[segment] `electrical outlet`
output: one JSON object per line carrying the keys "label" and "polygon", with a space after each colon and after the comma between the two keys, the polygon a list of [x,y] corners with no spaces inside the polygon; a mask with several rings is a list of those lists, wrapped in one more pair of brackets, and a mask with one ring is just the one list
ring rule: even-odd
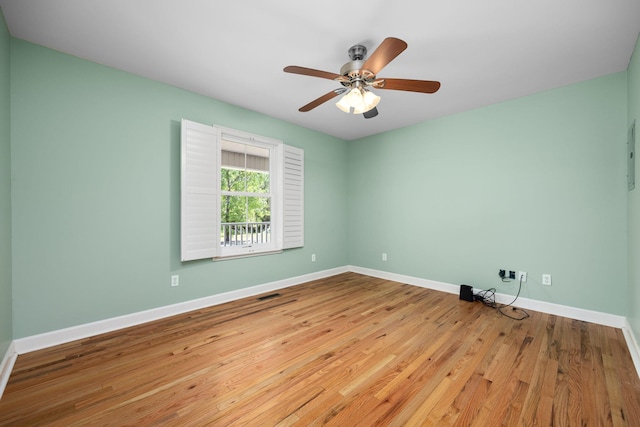
{"label": "electrical outlet", "polygon": [[172,275],[171,278],[171,285],[172,287],[176,287],[179,286],[179,275]]}
{"label": "electrical outlet", "polygon": [[509,279],[516,279],[515,271],[509,271]]}
{"label": "electrical outlet", "polygon": [[527,272],[519,271],[518,278],[520,280],[523,282],[526,282],[527,280]]}
{"label": "electrical outlet", "polygon": [[387,255],[386,253],[382,253],[382,261],[387,261]]}
{"label": "electrical outlet", "polygon": [[552,278],[551,274],[543,274],[542,277],[542,284],[547,286],[551,286],[552,284]]}
{"label": "electrical outlet", "polygon": [[316,262],[316,254],[312,254],[311,256],[311,260],[312,262]]}

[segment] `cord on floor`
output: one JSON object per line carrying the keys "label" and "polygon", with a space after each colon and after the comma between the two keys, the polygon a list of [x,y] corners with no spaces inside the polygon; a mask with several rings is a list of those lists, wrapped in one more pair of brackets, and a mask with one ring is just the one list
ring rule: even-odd
{"label": "cord on floor", "polygon": [[[512,306],[519,296],[522,286],[522,277],[520,277],[518,293],[517,294],[513,301],[506,305],[498,304],[496,303],[495,298],[496,289],[492,288],[480,291],[474,295],[475,300],[481,302],[486,305],[499,311],[503,315],[515,320],[523,320],[526,318],[530,317],[526,310]],[[507,307],[512,307],[512,312],[522,313],[522,316],[513,316],[504,311]]]}

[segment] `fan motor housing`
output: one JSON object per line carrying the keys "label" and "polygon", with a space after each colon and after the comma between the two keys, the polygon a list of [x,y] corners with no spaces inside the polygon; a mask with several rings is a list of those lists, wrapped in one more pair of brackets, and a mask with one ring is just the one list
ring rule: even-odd
{"label": "fan motor housing", "polygon": [[373,78],[376,76],[371,71],[362,69],[365,62],[364,59],[368,49],[363,45],[353,45],[348,51],[351,61],[343,65],[340,70],[340,74],[348,77],[352,80],[359,80]]}
{"label": "fan motor housing", "polygon": [[355,60],[347,63],[342,66],[340,70],[340,74],[351,77],[356,77],[359,73],[365,61],[361,60]]}

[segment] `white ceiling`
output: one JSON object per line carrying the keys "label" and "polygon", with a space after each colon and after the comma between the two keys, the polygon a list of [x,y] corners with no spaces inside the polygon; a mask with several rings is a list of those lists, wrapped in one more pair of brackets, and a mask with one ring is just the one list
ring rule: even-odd
{"label": "white ceiling", "polygon": [[[640,27],[640,0],[406,0],[354,2],[328,0],[318,3],[295,0],[239,0],[233,1],[187,0],[0,0],[0,4],[12,36],[204,95],[347,140],[354,139],[627,69]],[[303,114],[297,108],[340,86],[331,80],[283,73],[284,66],[297,65],[337,73],[349,59],[347,52],[353,44],[364,44],[371,52],[389,35],[405,40],[409,47],[377,75],[381,77],[434,80],[442,82],[441,90],[433,95],[380,89],[379,116],[369,120],[342,112],[334,106],[339,97]]]}

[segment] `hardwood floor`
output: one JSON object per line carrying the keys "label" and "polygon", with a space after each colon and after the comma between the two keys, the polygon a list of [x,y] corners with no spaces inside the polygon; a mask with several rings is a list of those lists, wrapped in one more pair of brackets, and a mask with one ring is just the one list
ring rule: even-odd
{"label": "hardwood floor", "polygon": [[527,320],[515,321],[482,304],[459,301],[458,296],[352,273],[348,273],[277,291],[281,295],[263,300],[249,298],[19,356],[0,404],[0,425],[137,425],[288,426],[292,425],[383,426],[451,425],[468,426],[575,426],[640,425],[640,385],[621,330],[535,312]]}

